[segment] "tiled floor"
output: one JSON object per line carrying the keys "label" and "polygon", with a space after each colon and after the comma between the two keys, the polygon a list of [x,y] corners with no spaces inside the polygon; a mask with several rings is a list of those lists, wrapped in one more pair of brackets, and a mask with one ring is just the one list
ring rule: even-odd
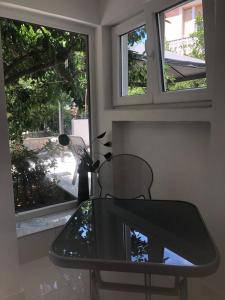
{"label": "tiled floor", "polygon": [[[25,292],[25,300],[90,300],[89,283],[89,272],[84,270],[66,269],[59,268],[52,264],[52,263],[47,256],[21,265],[21,282]],[[205,285],[203,285],[201,281],[196,279],[189,280],[189,300],[220,300],[225,299],[224,297],[220,297]],[[100,291],[100,300],[145,300],[144,294],[127,293],[115,291]],[[143,277],[137,274],[129,274],[104,272],[103,277],[105,280],[110,281],[113,277],[113,281],[143,284]],[[178,300],[178,297],[158,296],[152,296],[152,300]],[[160,282],[160,283],[167,287],[169,277]],[[157,282],[153,282],[153,284],[157,284]]]}
{"label": "tiled floor", "polygon": [[[48,257],[44,257],[39,259],[22,265],[21,268],[21,282],[25,292],[25,300],[90,300],[89,295],[90,295],[89,288],[89,272],[84,270],[64,269],[54,266],[50,261]],[[144,300],[144,296],[139,294],[115,292],[101,291],[100,296],[101,300]],[[137,280],[134,277],[133,280]]]}
{"label": "tiled floor", "polygon": [[43,258],[30,262],[21,266],[21,281],[23,287],[25,291],[25,300],[72,300],[74,299],[79,300],[89,300],[89,275],[88,271],[85,271],[65,269],[58,268],[51,263],[47,257],[43,257]]}
{"label": "tiled floor", "polygon": [[[25,300],[90,300],[89,279],[89,271],[83,270],[67,269],[59,268],[52,264],[48,257],[44,257],[25,264],[21,265],[21,283],[25,291]],[[145,300],[145,296],[143,294],[119,292],[117,291],[105,291],[101,290],[100,295],[100,300]],[[129,283],[142,283],[143,278],[136,274],[129,274],[129,278],[120,273],[113,273],[114,281],[124,282],[128,279]],[[177,300],[177,298],[169,297],[152,296],[152,300]],[[105,280],[112,281],[112,273],[107,272],[103,274]]]}

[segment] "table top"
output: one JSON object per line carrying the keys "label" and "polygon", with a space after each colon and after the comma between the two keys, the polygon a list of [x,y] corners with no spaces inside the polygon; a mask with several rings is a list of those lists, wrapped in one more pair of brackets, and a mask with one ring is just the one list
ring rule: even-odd
{"label": "table top", "polygon": [[161,200],[147,200],[135,199],[131,200],[115,199],[94,199],[82,203],[53,243],[49,253],[51,259],[55,264],[63,267],[119,271],[127,272],[148,273],[187,276],[204,276],[215,272],[219,263],[219,254],[210,236],[198,209],[193,204],[181,201]]}

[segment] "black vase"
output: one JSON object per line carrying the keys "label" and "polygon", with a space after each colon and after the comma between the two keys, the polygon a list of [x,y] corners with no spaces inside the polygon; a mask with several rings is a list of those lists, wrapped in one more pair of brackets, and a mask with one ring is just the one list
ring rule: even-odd
{"label": "black vase", "polygon": [[78,204],[79,204],[84,201],[89,199],[89,191],[88,176],[88,172],[86,166],[81,162],[78,169],[79,176],[78,191]]}

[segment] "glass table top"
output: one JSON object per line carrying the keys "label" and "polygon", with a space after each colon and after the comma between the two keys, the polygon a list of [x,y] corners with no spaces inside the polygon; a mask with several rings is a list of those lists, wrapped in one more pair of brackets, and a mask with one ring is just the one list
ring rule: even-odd
{"label": "glass table top", "polygon": [[216,248],[196,207],[189,203],[181,201],[157,200],[149,200],[95,199],[95,200],[83,202],[54,242],[50,251],[50,257],[56,264],[67,267],[94,268],[98,268],[104,270],[119,270],[137,272],[144,272],[150,270],[156,273],[162,273],[174,274],[177,272],[192,276],[202,275],[207,275],[215,271],[218,265],[218,254]]}

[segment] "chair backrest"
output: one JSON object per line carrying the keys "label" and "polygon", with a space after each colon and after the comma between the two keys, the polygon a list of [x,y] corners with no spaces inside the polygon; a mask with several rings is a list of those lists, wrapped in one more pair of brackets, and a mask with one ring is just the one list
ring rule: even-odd
{"label": "chair backrest", "polygon": [[75,150],[75,151],[79,152],[79,148],[83,148],[86,149],[87,147],[82,137],[80,136],[76,136],[70,135],[69,137],[72,144]]}
{"label": "chair backrest", "polygon": [[77,178],[78,167],[80,163],[80,160],[81,158],[79,154],[82,154],[83,149],[87,149],[86,145],[82,137],[78,136],[77,136],[69,135],[70,141],[74,149],[73,154],[76,161],[74,173],[72,181],[72,184],[75,185]]}
{"label": "chair backrest", "polygon": [[143,159],[135,155],[129,154],[117,154],[119,155],[112,156],[111,160],[107,160],[102,163],[98,171],[98,183],[100,187],[100,197],[112,197],[124,199],[140,198],[151,199],[150,189],[153,181],[153,173],[152,169],[148,163]]}

